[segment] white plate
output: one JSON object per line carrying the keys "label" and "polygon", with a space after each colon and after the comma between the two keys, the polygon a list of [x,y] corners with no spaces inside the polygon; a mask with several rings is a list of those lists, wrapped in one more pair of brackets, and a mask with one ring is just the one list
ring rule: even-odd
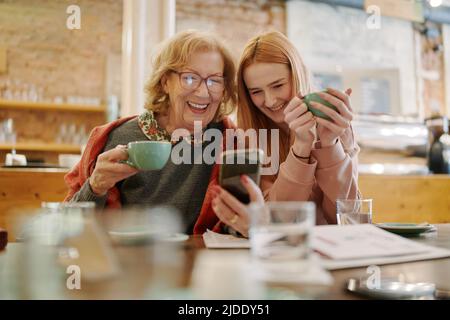
{"label": "white plate", "polygon": [[175,233],[173,234],[159,235],[158,238],[159,241],[176,242],[181,242],[185,241],[189,239],[189,237],[187,234],[179,233]]}

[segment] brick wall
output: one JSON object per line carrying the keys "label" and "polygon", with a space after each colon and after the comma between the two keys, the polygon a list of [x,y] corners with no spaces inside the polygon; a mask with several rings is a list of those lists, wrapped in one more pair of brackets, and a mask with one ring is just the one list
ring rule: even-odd
{"label": "brick wall", "polygon": [[177,0],[176,5],[176,30],[179,31],[189,29],[210,30],[218,33],[226,40],[234,56],[238,58],[242,52],[243,46],[251,37],[264,30],[269,29],[275,29],[285,33],[286,29],[285,24],[285,1],[255,0],[246,1],[232,0],[211,0],[207,1],[197,0]]}
{"label": "brick wall", "polygon": [[417,45],[421,47],[420,54],[420,61],[418,76],[418,80],[421,84],[422,89],[419,93],[423,100],[424,117],[429,117],[438,114],[442,115],[447,113],[445,102],[445,65],[443,41],[441,26],[435,23],[427,22],[426,27],[429,31],[418,32],[419,36],[419,42]]}
{"label": "brick wall", "polygon": [[[52,99],[57,96],[80,96],[105,98],[106,83],[105,76],[108,56],[120,54],[121,50],[122,10],[122,1],[118,0],[2,0],[0,4],[0,45],[7,47],[8,70],[6,74],[0,74],[0,81],[7,77],[43,87],[45,96]],[[69,30],[66,26],[67,17],[66,8],[72,4],[80,5],[81,13],[81,30]],[[120,83],[113,90],[120,94]]]}
{"label": "brick wall", "polygon": [[[105,90],[120,95],[120,67],[106,75],[107,66],[116,65],[107,61],[120,61],[122,30],[122,0],[2,0],[0,4],[0,45],[7,48],[8,72],[0,75],[0,82],[8,78],[40,86],[44,89],[44,96],[51,100],[55,97],[81,96],[105,98]],[[212,30],[222,35],[229,43],[234,55],[238,57],[241,52],[243,44],[252,36],[262,30],[270,28],[285,31],[285,22],[284,1],[265,0],[261,1],[213,0],[208,1],[192,0],[177,0],[176,7],[177,31],[192,28]],[[72,4],[80,5],[81,11],[81,30],[67,30],[66,25],[67,14],[65,9]]]}

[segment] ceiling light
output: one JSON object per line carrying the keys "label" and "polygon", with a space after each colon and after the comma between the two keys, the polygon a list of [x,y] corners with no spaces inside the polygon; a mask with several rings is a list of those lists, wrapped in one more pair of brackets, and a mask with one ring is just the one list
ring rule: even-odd
{"label": "ceiling light", "polygon": [[429,0],[429,4],[433,7],[437,7],[441,5],[442,4],[442,0]]}

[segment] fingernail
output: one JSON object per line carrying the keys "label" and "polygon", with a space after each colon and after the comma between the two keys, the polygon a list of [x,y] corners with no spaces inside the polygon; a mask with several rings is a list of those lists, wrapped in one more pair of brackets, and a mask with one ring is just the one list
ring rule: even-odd
{"label": "fingernail", "polygon": [[245,184],[249,183],[248,182],[248,176],[246,175],[241,175],[241,181]]}
{"label": "fingernail", "polygon": [[216,193],[216,194],[220,194],[221,190],[219,186],[215,185],[212,187],[212,191]]}

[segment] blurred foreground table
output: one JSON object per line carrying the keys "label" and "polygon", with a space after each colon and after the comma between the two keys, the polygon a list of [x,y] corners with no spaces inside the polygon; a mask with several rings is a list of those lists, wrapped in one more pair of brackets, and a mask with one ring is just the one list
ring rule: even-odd
{"label": "blurred foreground table", "polygon": [[[51,271],[47,261],[39,260],[35,265],[28,257],[33,254],[26,250],[25,243],[10,243],[5,251],[0,252],[0,299],[26,299],[45,298],[68,299],[246,299],[358,299],[361,298],[345,290],[347,279],[367,277],[366,268],[357,268],[334,271],[330,272],[335,282],[330,286],[280,285],[275,284],[263,285],[251,281],[237,269],[233,267],[233,261],[240,259],[250,259],[249,250],[237,249],[205,249],[202,236],[192,236],[186,241],[179,244],[123,246],[113,246],[112,251],[118,260],[119,272],[114,276],[108,278],[86,281],[82,279],[80,289],[74,288],[73,269],[65,269],[59,265],[57,272]],[[408,282],[435,282],[437,289],[450,290],[450,258],[441,259],[386,265],[381,265],[381,276],[394,278]],[[412,239],[427,244],[450,249],[450,224],[437,225],[437,232],[427,233]],[[197,258],[205,253],[213,255],[216,259],[209,267],[199,270],[195,263]],[[48,271],[45,275],[39,275],[38,268]]]}

